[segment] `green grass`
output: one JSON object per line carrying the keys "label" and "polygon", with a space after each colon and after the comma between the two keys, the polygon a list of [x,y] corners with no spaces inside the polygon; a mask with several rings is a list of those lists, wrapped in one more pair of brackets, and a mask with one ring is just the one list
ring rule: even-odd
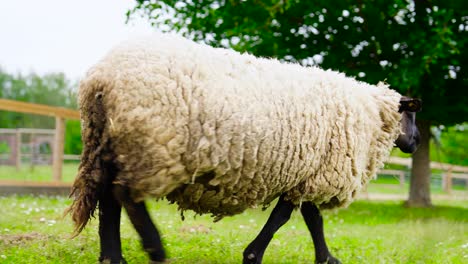
{"label": "green grass", "polygon": [[[36,181],[41,181],[46,182],[52,180],[52,166],[48,165],[39,165],[33,166],[27,165],[23,165],[18,172],[15,166],[0,166],[0,180],[13,180]],[[78,167],[78,163],[64,163],[62,170],[62,177],[64,182],[72,182],[76,175]]]}
{"label": "green grass", "polygon": [[[429,209],[407,209],[402,207],[400,202],[377,202],[359,201],[352,204],[350,208],[324,212],[327,239],[332,253],[345,263],[466,263],[468,259],[468,201],[435,201],[436,207]],[[70,201],[61,197],[53,198],[22,196],[0,198],[0,207],[2,211],[0,218],[0,263],[95,263],[99,252],[96,220],[79,236],[71,241],[69,237],[73,228],[69,218],[62,219],[61,214]],[[153,218],[161,230],[171,263],[240,263],[243,250],[259,231],[267,219],[269,211],[250,210],[241,215],[226,218],[215,225],[208,216],[198,216],[194,219],[193,214],[187,213],[186,221],[181,221],[175,206],[170,206],[163,202],[149,202]],[[307,230],[300,216],[296,211],[290,221],[277,233],[264,257],[264,263],[310,263],[314,260],[312,243]],[[146,263],[147,258],[140,245],[138,237],[125,216],[122,221],[122,233],[124,254],[129,263]],[[51,181],[51,166],[22,167],[18,173],[14,167],[0,166],[0,179],[13,179],[33,181]],[[380,177],[370,183],[367,189],[369,193],[408,194],[408,185],[400,187],[395,177]],[[77,164],[64,164],[63,181],[72,182],[77,170]],[[440,187],[433,187],[430,191],[434,194],[444,193]]]}
{"label": "green grass", "polygon": [[[326,235],[332,253],[344,263],[468,263],[468,201],[435,201],[436,207],[425,209],[408,209],[401,206],[401,202],[379,202],[357,201],[347,209],[324,211]],[[61,218],[62,212],[71,201],[61,197],[50,198],[25,196],[0,197],[0,206],[2,213],[0,220],[0,263],[96,263],[99,252],[97,229],[97,221],[93,220],[80,236],[70,240],[72,225],[69,217]],[[240,263],[243,250],[259,231],[267,219],[270,210],[249,210],[240,215],[226,218],[214,224],[209,216],[198,216],[194,218],[192,213],[186,213],[186,220],[182,222],[176,207],[163,201],[158,202],[150,201],[149,206],[151,214],[162,233],[165,245],[172,263]],[[313,246],[307,229],[299,213],[295,211],[290,221],[278,231],[265,254],[264,263],[314,263]],[[141,249],[138,237],[125,216],[122,220],[122,238],[124,255],[130,263],[147,263],[147,257]]]}

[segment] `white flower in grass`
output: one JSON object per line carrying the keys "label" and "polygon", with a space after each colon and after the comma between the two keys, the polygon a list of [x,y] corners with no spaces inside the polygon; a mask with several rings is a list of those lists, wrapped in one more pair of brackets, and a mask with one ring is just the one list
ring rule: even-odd
{"label": "white flower in grass", "polygon": [[5,259],[7,258],[6,255],[0,255],[0,258]]}

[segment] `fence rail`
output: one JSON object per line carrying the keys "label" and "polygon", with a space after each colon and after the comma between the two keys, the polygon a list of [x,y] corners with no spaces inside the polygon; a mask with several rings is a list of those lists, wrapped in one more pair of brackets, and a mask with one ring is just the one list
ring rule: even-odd
{"label": "fence rail", "polygon": [[10,129],[8,128],[0,128],[0,134],[12,134],[21,133],[40,134],[47,134],[52,135],[56,132],[52,129],[45,129],[27,128]]}
{"label": "fence rail", "polygon": [[78,111],[73,110],[60,107],[54,107],[46,105],[30,103],[23,102],[5,99],[0,99],[0,110],[5,110],[9,111],[25,113],[58,117],[65,119],[74,119],[76,120],[80,118]]}
{"label": "fence rail", "polygon": [[[455,165],[446,163],[434,162],[430,162],[430,168],[433,169],[438,169],[446,171],[452,170],[450,171],[455,172],[468,173],[468,167],[464,166]],[[412,159],[410,158],[390,157],[387,163],[393,164],[402,165],[409,167],[411,167],[412,163]]]}

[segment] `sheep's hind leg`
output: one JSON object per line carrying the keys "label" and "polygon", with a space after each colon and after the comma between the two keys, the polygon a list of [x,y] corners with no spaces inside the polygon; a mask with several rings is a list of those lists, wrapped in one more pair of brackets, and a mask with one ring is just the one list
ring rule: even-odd
{"label": "sheep's hind leg", "polygon": [[144,202],[134,202],[130,197],[128,188],[120,185],[115,185],[114,191],[116,195],[122,203],[134,227],[140,236],[143,248],[149,255],[151,264],[162,263],[165,261],[165,253],[162,244],[159,232],[153,223],[148,212]]}
{"label": "sheep's hind leg", "polygon": [[260,264],[262,261],[263,255],[269,243],[278,229],[286,223],[289,219],[294,208],[294,206],[291,202],[284,199],[284,194],[279,199],[277,204],[270,215],[268,220],[257,237],[251,242],[245,250],[243,254],[243,264]]}
{"label": "sheep's hind leg", "polygon": [[308,228],[312,236],[313,242],[314,242],[316,263],[340,264],[340,261],[331,255],[326,244],[324,235],[323,226],[323,219],[318,208],[314,204],[310,202],[303,202],[301,208],[301,212]]}
{"label": "sheep's hind leg", "polygon": [[110,190],[106,186],[99,200],[99,225],[100,247],[101,249],[99,261],[104,264],[113,264],[126,263],[122,256],[121,248],[120,231],[121,204],[117,201]]}

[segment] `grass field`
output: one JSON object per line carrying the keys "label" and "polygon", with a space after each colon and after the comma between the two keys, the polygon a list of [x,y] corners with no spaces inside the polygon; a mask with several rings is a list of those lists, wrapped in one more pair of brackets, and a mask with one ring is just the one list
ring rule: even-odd
{"label": "grass field", "polygon": [[[32,181],[39,181],[44,182],[52,180],[52,166],[46,165],[39,165],[33,166],[27,165],[23,165],[18,172],[15,166],[0,166],[0,180],[9,180]],[[64,163],[62,170],[62,180],[65,182],[72,182],[76,175],[78,163]]]}
{"label": "grass field", "polygon": [[[326,234],[332,253],[344,263],[468,263],[468,201],[435,201],[436,207],[427,209],[408,209],[401,206],[401,202],[380,202],[356,201],[349,208],[324,212]],[[62,197],[51,198],[24,196],[0,197],[0,206],[2,213],[0,220],[0,263],[96,263],[99,251],[96,220],[92,221],[80,236],[70,240],[72,228],[71,220],[67,217],[62,219],[62,212],[71,201]],[[271,207],[267,211],[250,210],[240,215],[226,218],[216,224],[207,216],[198,216],[194,218],[192,213],[186,213],[186,220],[182,222],[176,207],[163,201],[157,202],[150,201],[149,206],[153,218],[162,232],[165,245],[172,263],[241,263],[242,251],[260,230],[267,218]],[[277,233],[265,254],[264,263],[314,263],[313,246],[306,227],[299,214],[295,211],[291,220]],[[123,253],[129,263],[147,263],[147,258],[141,249],[138,237],[125,216],[122,220]]]}

